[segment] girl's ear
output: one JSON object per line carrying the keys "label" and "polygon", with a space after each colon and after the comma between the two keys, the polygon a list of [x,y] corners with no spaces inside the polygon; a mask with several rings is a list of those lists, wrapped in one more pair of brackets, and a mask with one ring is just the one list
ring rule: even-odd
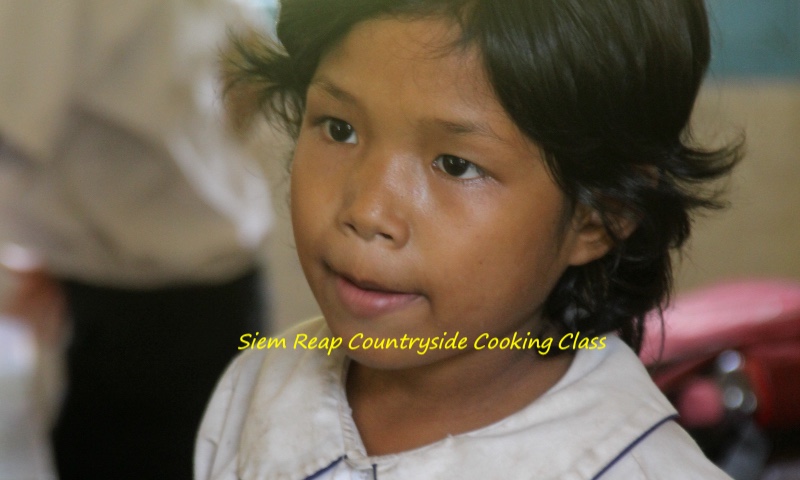
{"label": "girl's ear", "polygon": [[597,210],[585,204],[579,204],[576,208],[571,222],[575,243],[569,258],[569,264],[573,266],[579,266],[600,258],[613,248],[616,241],[624,240],[631,235],[638,225],[635,220],[623,215],[612,217],[608,228],[612,229],[616,239],[610,234]]}

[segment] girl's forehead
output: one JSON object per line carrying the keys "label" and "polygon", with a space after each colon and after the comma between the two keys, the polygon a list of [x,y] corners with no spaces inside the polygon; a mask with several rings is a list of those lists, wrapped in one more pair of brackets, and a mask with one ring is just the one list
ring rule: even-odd
{"label": "girl's forehead", "polygon": [[343,39],[323,56],[312,80],[312,86],[322,78],[365,98],[389,97],[384,99],[397,102],[407,100],[404,96],[426,96],[435,102],[428,104],[432,108],[449,103],[453,105],[479,104],[482,110],[500,108],[488,78],[477,47],[460,44],[461,31],[457,24],[443,17],[430,17],[411,19],[393,17],[367,20],[356,24]]}
{"label": "girl's forehead", "polygon": [[332,61],[348,58],[377,67],[383,67],[396,63],[403,63],[406,68],[415,64],[422,66],[434,63],[441,66],[449,63],[449,68],[470,67],[479,63],[471,60],[477,59],[477,48],[466,47],[460,42],[461,30],[457,24],[443,17],[426,17],[410,19],[401,17],[382,17],[362,21],[354,25],[344,37],[323,55],[319,68]]}

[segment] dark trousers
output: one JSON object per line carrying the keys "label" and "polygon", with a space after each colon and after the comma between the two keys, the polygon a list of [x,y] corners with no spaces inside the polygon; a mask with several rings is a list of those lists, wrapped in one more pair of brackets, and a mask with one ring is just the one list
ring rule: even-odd
{"label": "dark trousers", "polygon": [[144,290],[129,290],[88,285],[73,281],[63,281],[74,333],[66,354],[67,388],[63,406],[53,431],[53,448],[60,480],[125,479],[191,479],[194,439],[206,404],[219,376],[235,354],[242,334],[263,330],[263,286],[259,273],[253,272],[224,284]]}

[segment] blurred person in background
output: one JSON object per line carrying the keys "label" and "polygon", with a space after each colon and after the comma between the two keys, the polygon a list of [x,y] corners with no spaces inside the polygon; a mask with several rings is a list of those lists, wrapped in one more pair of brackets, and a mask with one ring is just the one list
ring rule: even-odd
{"label": "blurred person in background", "polygon": [[219,96],[218,56],[229,26],[258,17],[244,11],[243,0],[63,0],[4,0],[0,6],[0,115],[0,229],[5,237],[36,252],[65,295],[70,331],[66,355],[67,387],[53,430],[54,457],[60,479],[191,478],[192,442],[208,397],[243,333],[264,330],[265,308],[259,254],[271,221],[269,194],[259,167],[247,157],[226,127]]}

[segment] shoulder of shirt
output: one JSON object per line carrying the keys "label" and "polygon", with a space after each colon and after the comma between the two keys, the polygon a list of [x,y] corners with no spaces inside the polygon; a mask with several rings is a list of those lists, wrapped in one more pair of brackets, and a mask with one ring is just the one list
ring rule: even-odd
{"label": "shoulder of shirt", "polygon": [[689,434],[674,421],[670,421],[661,426],[635,447],[602,476],[602,480],[672,480],[678,478],[682,480],[731,480],[733,479],[707,459]]}

